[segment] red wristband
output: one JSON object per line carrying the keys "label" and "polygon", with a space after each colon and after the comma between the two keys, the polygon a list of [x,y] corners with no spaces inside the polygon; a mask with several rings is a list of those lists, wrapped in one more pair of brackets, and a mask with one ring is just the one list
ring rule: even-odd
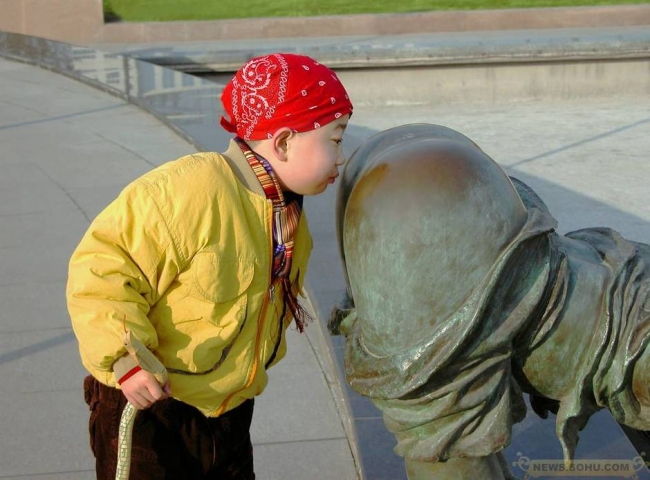
{"label": "red wristband", "polygon": [[122,385],[121,384],[135,374],[141,370],[142,370],[140,366],[136,366],[130,370],[123,376],[118,380],[118,384]]}

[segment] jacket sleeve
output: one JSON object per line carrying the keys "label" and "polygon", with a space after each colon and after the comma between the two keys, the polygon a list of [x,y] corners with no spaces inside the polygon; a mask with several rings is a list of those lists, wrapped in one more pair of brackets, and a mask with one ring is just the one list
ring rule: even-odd
{"label": "jacket sleeve", "polygon": [[71,257],[66,294],[69,313],[74,331],[78,339],[82,362],[89,372],[101,382],[110,385],[116,384],[112,370],[114,362],[126,352],[123,343],[125,331],[130,330],[149,348],[153,350],[159,345],[156,331],[147,316],[151,307],[170,285],[181,268],[178,254],[156,199],[146,182],[136,182],[130,186],[94,220]]}

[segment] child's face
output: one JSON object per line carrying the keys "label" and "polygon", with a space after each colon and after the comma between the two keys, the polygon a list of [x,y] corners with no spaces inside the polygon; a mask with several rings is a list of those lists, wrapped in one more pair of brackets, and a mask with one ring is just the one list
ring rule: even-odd
{"label": "child's face", "polygon": [[350,115],[346,115],[317,129],[302,133],[294,134],[287,142],[287,159],[281,171],[276,170],[283,188],[302,195],[315,195],[324,192],[329,184],[333,184],[339,173],[337,168],[345,163],[342,146],[342,140]]}

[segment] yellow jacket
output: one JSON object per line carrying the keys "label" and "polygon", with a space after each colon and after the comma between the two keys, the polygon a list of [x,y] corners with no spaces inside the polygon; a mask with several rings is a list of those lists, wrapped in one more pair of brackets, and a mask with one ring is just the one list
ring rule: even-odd
{"label": "yellow jacket", "polygon": [[[285,331],[292,319],[289,311],[284,324],[280,325],[283,302],[279,284],[274,288],[270,284],[272,249],[271,219],[272,208],[238,147],[232,142],[225,154],[203,153],[187,156],[158,167],[132,183],[95,219],[71,258],[67,288],[68,307],[84,366],[103,384],[116,386],[113,363],[125,354],[123,342],[126,329],[132,332],[168,367],[172,396],[198,408],[207,416],[217,416],[260,393],[267,384],[266,370],[286,354]],[[291,278],[294,288],[301,289],[312,244],[304,213],[296,233]]]}

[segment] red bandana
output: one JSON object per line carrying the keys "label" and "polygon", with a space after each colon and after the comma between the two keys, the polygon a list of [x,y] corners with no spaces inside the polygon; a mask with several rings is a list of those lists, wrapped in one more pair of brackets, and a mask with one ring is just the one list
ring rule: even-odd
{"label": "red bandana", "polygon": [[352,105],[343,85],[333,71],[309,57],[301,55],[279,53],[255,58],[246,63],[226,86],[221,96],[222,103],[227,117],[222,117],[220,123],[226,130],[233,133],[245,140],[258,140],[270,138],[279,128],[286,127],[298,132],[311,131],[329,123],[344,115],[352,113]]}

